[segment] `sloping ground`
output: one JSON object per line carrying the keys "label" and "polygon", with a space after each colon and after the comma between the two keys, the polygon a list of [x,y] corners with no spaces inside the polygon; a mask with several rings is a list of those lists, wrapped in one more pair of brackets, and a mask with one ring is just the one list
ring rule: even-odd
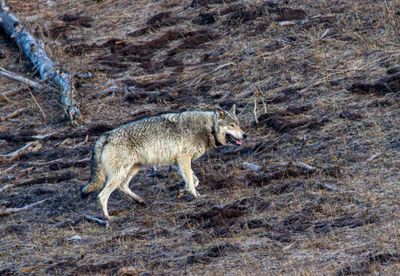
{"label": "sloping ground", "polygon": [[[399,4],[394,1],[218,1],[204,0],[182,1],[110,1],[26,1],[14,0],[7,3],[45,43],[49,53],[66,69],[75,75],[78,101],[83,115],[81,126],[73,128],[63,121],[55,97],[51,92],[38,94],[24,90],[12,97],[0,99],[1,117],[24,106],[25,114],[0,124],[0,148],[2,154],[20,148],[35,135],[54,134],[41,142],[43,147],[37,152],[23,156],[17,162],[0,164],[2,184],[16,184],[1,194],[0,206],[19,207],[44,199],[49,200],[30,211],[0,218],[0,274],[135,274],[146,272],[153,274],[227,274],[365,274],[370,273],[395,274],[400,265],[399,236],[399,173],[400,159],[398,81],[395,77],[399,69]],[[199,192],[205,196],[193,202],[175,198],[181,180],[173,170],[161,167],[156,174],[150,168],[141,172],[131,183],[131,187],[151,203],[146,207],[138,206],[117,192],[111,197],[109,209],[117,218],[107,230],[84,219],[84,215],[100,216],[101,212],[95,199],[80,200],[78,189],[88,178],[92,143],[101,133],[124,122],[161,112],[194,109],[212,109],[216,104],[228,109],[233,103],[237,103],[243,127],[251,137],[241,148],[225,147],[211,152],[193,165],[200,181]],[[1,67],[35,78],[29,66],[9,41],[1,38]],[[371,82],[388,75],[390,80],[381,86],[352,85],[358,82]],[[2,78],[1,91],[8,91],[20,85]],[[317,168],[315,172],[305,171],[294,162],[302,162]],[[253,171],[243,166],[245,161],[262,166],[261,171]],[[307,19],[307,23],[282,26],[282,21]],[[254,115],[255,102],[257,106],[258,125]],[[82,240],[67,240],[78,234]],[[5,175],[15,179],[4,183]]]}

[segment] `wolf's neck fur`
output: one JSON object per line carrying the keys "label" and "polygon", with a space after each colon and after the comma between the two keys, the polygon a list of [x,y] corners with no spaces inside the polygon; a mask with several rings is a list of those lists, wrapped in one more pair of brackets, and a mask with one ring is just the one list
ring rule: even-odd
{"label": "wolf's neck fur", "polygon": [[209,148],[214,148],[218,146],[222,145],[218,139],[217,136],[218,127],[217,122],[217,114],[211,111],[205,112],[207,111],[189,111],[181,113],[168,113],[161,116],[172,122],[183,122],[188,123],[191,125],[198,126],[198,132],[205,134],[204,138],[208,140],[205,141]]}
{"label": "wolf's neck fur", "polygon": [[218,129],[218,117],[217,112],[213,112],[213,122],[212,131],[212,135],[214,139],[214,143],[216,147],[223,145],[219,140],[217,135]]}
{"label": "wolf's neck fur", "polygon": [[206,127],[211,129],[212,128],[213,118],[214,112],[192,111],[186,111],[188,112],[178,113],[170,113],[161,115],[161,118],[162,117],[172,122],[191,122],[197,125]]}

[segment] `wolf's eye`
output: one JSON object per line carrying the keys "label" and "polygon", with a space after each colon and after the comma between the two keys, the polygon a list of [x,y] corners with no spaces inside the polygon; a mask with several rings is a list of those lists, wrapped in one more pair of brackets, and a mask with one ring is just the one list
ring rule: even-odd
{"label": "wolf's eye", "polygon": [[229,124],[230,127],[235,127],[237,126],[233,123]]}

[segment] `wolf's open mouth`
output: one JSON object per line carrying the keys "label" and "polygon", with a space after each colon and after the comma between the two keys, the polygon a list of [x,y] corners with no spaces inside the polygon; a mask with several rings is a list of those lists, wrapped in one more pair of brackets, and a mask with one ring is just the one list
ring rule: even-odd
{"label": "wolf's open mouth", "polygon": [[241,140],[236,138],[229,134],[226,134],[226,136],[227,140],[233,144],[238,145],[236,146],[240,146],[242,143],[242,141]]}

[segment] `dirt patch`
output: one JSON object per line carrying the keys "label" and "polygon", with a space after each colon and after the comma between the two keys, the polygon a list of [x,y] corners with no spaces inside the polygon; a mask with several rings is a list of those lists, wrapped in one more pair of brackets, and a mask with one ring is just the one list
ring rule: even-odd
{"label": "dirt patch", "polygon": [[348,89],[350,91],[354,93],[367,94],[369,93],[383,95],[389,93],[397,93],[400,89],[400,73],[396,73],[391,75],[385,76],[372,83],[360,82],[353,83]]}
{"label": "dirt patch", "polygon": [[213,174],[209,175],[204,175],[201,179],[200,177],[200,182],[205,184],[209,189],[214,190],[218,190],[226,188],[228,189],[232,189],[237,188],[243,186],[243,184],[240,180],[237,175],[222,175]]}
{"label": "dirt patch", "polygon": [[160,89],[165,87],[174,85],[176,83],[176,79],[167,79],[169,80],[150,82],[152,81],[146,82],[140,82],[132,79],[123,80],[125,81],[123,82],[129,87],[135,87],[142,88],[147,91],[151,91]]}
{"label": "dirt patch", "polygon": [[191,7],[205,6],[212,5],[219,5],[227,3],[237,2],[238,0],[204,0],[193,0],[191,4]]}
{"label": "dirt patch", "polygon": [[139,29],[127,34],[127,36],[137,37],[140,36],[144,35],[152,31],[155,31],[164,27],[172,26],[175,25],[184,20],[184,19],[179,17],[175,17],[171,11],[166,11],[168,12],[164,12],[158,13],[149,18],[146,23],[146,27]]}
{"label": "dirt patch", "polygon": [[313,227],[313,231],[317,233],[324,233],[332,231],[333,228],[342,228],[346,227],[351,228],[360,227],[369,224],[378,222],[379,220],[378,216],[375,214],[362,214],[355,216],[351,215],[347,215],[342,217],[337,218],[331,221],[318,221],[314,223]]}
{"label": "dirt patch", "polygon": [[352,264],[341,269],[335,272],[335,275],[339,276],[344,275],[356,275],[372,273],[371,267],[372,265],[377,263],[382,265],[386,265],[394,263],[398,263],[400,259],[400,254],[396,253],[380,253],[376,254],[371,254],[366,258],[367,260]]}
{"label": "dirt patch", "polygon": [[295,130],[307,128],[317,128],[323,126],[330,121],[332,117],[328,115],[323,116],[311,117],[300,118],[287,116],[282,116],[279,114],[271,114],[267,113],[263,114],[259,117],[259,122],[264,125],[273,129],[278,132],[282,133],[291,132]]}
{"label": "dirt patch", "polygon": [[280,8],[277,10],[278,16],[276,19],[276,21],[282,21],[299,20],[304,19],[307,17],[307,13],[303,10],[301,9],[297,9],[285,7],[286,8]]}
{"label": "dirt patch", "polygon": [[216,20],[216,15],[212,13],[200,13],[197,18],[192,21],[194,24],[201,25],[207,25],[215,23],[217,19]]}
{"label": "dirt patch", "polygon": [[[153,73],[159,70],[161,65],[158,65],[152,62],[152,58],[156,51],[160,49],[168,46],[170,42],[177,40],[182,39],[182,43],[175,49],[170,52],[167,60],[171,60],[171,57],[183,49],[194,49],[206,42],[216,39],[218,36],[209,31],[204,29],[205,30],[199,30],[184,32],[186,31],[178,30],[168,31],[161,35],[159,38],[148,41],[141,44],[123,44],[123,47],[116,47],[111,44],[111,49],[112,54],[101,57],[98,60],[101,64],[111,66],[116,66],[120,68],[126,68],[127,64],[126,62],[136,62],[140,63],[141,67],[149,72]],[[183,63],[178,63],[179,65]]]}
{"label": "dirt patch", "polygon": [[78,14],[73,14],[67,13],[60,17],[56,21],[52,23],[47,32],[44,32],[44,34],[56,39],[61,37],[66,38],[69,31],[73,30],[74,28],[85,27],[83,28],[88,28],[92,27],[93,18],[83,15],[82,13]]}
{"label": "dirt patch", "polygon": [[252,6],[248,7],[241,4],[239,4],[230,7],[222,11],[221,14],[225,14],[227,18],[224,22],[225,25],[232,26],[239,26],[239,25],[250,21],[254,21],[257,18],[262,16],[266,14],[267,10],[266,11],[266,6],[263,4],[259,6]]}
{"label": "dirt patch", "polygon": [[189,264],[200,263],[205,264],[209,263],[213,261],[213,258],[219,258],[232,253],[237,252],[241,249],[239,247],[230,243],[226,242],[218,245],[207,248],[204,252],[197,253],[190,255],[187,259],[187,263]]}
{"label": "dirt patch", "polygon": [[[275,180],[281,180],[302,177],[300,176],[308,177],[315,173],[316,171],[304,169],[291,163],[287,163],[287,164],[267,166],[262,168],[261,172],[248,172],[246,175],[247,184],[250,186],[264,186],[269,184]],[[273,186],[270,191],[274,193],[282,193],[287,192],[304,187],[301,181],[299,182],[285,183],[277,184],[277,186]]]}
{"label": "dirt patch", "polygon": [[229,225],[236,222],[236,218],[243,216],[245,208],[237,206],[226,206],[224,207],[214,207],[207,211],[191,215],[189,219],[193,222],[201,223],[202,227],[206,228]]}

